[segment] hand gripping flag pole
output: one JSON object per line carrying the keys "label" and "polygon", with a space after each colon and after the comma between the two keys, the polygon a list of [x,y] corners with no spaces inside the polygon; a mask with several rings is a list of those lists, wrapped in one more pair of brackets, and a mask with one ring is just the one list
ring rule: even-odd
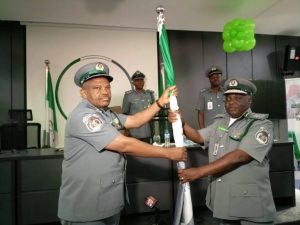
{"label": "hand gripping flag pole", "polygon": [[[190,187],[189,182],[183,184],[179,183],[176,202],[175,212],[174,216],[173,225],[194,225],[193,215],[193,211],[191,198]],[[174,72],[171,58],[169,48],[167,35],[164,23],[165,19],[163,12],[164,12],[164,8],[160,6],[155,10],[158,14],[157,21],[157,26],[159,34],[159,43],[160,49],[164,64],[164,68],[166,76],[166,82],[167,86],[174,86]],[[177,120],[172,123],[173,135],[175,142],[176,147],[184,147],[183,134],[182,122],[179,115],[177,115]],[[179,109],[176,96],[170,96],[170,110],[177,110]],[[177,162],[177,169],[185,169],[185,163],[183,162]]]}

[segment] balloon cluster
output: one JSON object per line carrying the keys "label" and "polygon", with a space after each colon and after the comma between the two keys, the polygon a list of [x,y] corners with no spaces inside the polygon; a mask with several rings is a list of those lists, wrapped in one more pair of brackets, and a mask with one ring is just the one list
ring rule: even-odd
{"label": "balloon cluster", "polygon": [[255,24],[253,20],[251,19],[241,19],[237,18],[232,20],[225,24],[224,29],[222,35],[223,40],[224,40],[223,44],[223,48],[225,52],[231,53],[237,51],[248,51],[254,48],[256,43],[256,41],[254,35]]}

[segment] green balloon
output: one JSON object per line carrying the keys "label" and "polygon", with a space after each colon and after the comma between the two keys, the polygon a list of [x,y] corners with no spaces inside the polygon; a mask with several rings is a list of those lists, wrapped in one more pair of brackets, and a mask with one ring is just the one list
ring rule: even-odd
{"label": "green balloon", "polygon": [[230,32],[226,30],[224,30],[222,34],[222,35],[223,40],[227,41],[225,40],[230,40]]}
{"label": "green balloon", "polygon": [[229,22],[225,24],[224,27],[224,31],[227,30],[233,29],[232,28],[232,24]]}
{"label": "green balloon", "polygon": [[231,30],[230,31],[230,36],[232,39],[236,36],[238,32],[234,29],[233,29]]}
{"label": "green balloon", "polygon": [[239,39],[233,39],[232,42],[233,47],[236,49],[240,48],[240,43]]}
{"label": "green balloon", "polygon": [[244,22],[240,19],[238,17],[236,20],[235,18],[232,22],[233,26],[237,26],[242,23]]}
{"label": "green balloon", "polygon": [[255,24],[253,20],[251,19],[244,19],[236,18],[226,23],[223,30],[222,37],[224,41],[223,44],[223,48],[225,52],[229,52],[230,53],[236,51],[246,51],[250,50],[255,47],[256,41],[255,42],[254,32]]}
{"label": "green balloon", "polygon": [[229,41],[224,41],[223,46],[224,51],[230,53],[231,53],[235,51],[234,47],[233,47],[231,42]]}
{"label": "green balloon", "polygon": [[254,30],[255,28],[255,24],[253,20],[251,19],[245,19],[245,24],[247,29],[249,29]]}
{"label": "green balloon", "polygon": [[245,47],[245,40],[241,39],[239,41],[239,46],[238,50],[243,50]]}
{"label": "green balloon", "polygon": [[237,32],[241,32],[245,31],[245,25],[243,24],[239,24],[236,29],[237,30],[239,31]]}
{"label": "green balloon", "polygon": [[241,31],[237,34],[237,38],[244,40],[245,40],[247,36],[246,33],[247,32]]}
{"label": "green balloon", "polygon": [[252,40],[248,40],[245,44],[245,49],[243,50],[248,51],[254,48],[256,43],[256,40],[254,39],[250,39]]}

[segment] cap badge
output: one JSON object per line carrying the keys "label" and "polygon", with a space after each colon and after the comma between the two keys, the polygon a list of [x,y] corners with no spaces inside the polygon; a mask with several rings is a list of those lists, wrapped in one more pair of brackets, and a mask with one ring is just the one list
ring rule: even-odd
{"label": "cap badge", "polygon": [[104,67],[103,64],[100,63],[96,64],[96,68],[95,66],[96,70],[104,71]]}
{"label": "cap badge", "polygon": [[234,79],[229,82],[229,87],[234,87],[238,86],[238,81]]}

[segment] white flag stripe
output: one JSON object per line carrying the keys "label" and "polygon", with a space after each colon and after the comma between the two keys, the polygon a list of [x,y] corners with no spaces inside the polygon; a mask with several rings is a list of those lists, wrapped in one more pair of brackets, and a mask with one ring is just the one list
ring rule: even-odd
{"label": "white flag stripe", "polygon": [[[190,187],[189,183],[188,182],[183,184],[179,183],[179,185],[177,195],[175,211],[175,217],[173,221],[173,225],[194,225],[193,215],[193,211],[191,198]],[[174,138],[176,147],[183,147],[184,145],[183,132],[182,123],[181,119],[179,115],[177,115],[177,119],[176,121],[172,123],[173,133]],[[170,99],[170,108],[172,111],[177,110],[179,109],[177,101],[177,99],[175,96],[171,96]],[[186,167],[184,162],[181,161],[177,163],[177,168],[179,169],[183,169]]]}

